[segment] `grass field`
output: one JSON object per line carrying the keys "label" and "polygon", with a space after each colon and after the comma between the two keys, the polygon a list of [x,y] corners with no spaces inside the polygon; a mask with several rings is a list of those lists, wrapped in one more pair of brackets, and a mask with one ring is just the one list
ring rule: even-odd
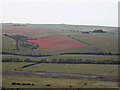
{"label": "grass field", "polygon": [[[111,87],[116,88],[117,86],[117,82],[113,81],[106,81],[98,79],[93,79],[81,78],[69,77],[65,77],[55,76],[57,77],[47,76],[36,75],[28,74],[10,74],[7,72],[14,71],[15,68],[17,70],[15,71],[24,70],[20,72],[41,71],[51,72],[68,73],[91,74],[109,75],[119,75],[117,73],[118,66],[116,65],[98,65],[92,64],[94,65],[88,64],[40,64],[32,66],[22,69],[20,68],[23,66],[32,63],[26,63],[22,62],[18,63],[10,62],[4,62],[2,66],[3,72],[4,72],[3,77],[3,87],[7,87],[12,88],[12,87],[17,88],[15,87],[24,88],[51,88],[46,86],[47,84],[51,84],[52,86],[50,87],[55,88],[55,87],[60,88],[69,88],[69,87],[71,84],[73,88],[82,88],[80,87],[88,88],[92,87],[96,88],[104,88]],[[35,83],[35,86],[26,86],[18,85],[14,86],[10,84],[12,84],[12,82],[27,83]],[[84,84],[87,83],[87,84],[85,87]]]}
{"label": "grass field", "polygon": [[[80,40],[87,44],[88,46],[92,48],[92,51],[99,52],[97,51],[107,53],[111,52],[112,53],[118,53],[118,36],[120,35],[115,34],[101,33],[93,33],[85,34],[78,32],[76,33],[59,33],[56,35],[64,36],[68,36],[69,34],[70,38],[74,38],[76,40]],[[96,48],[97,48],[99,49],[95,51]],[[89,51],[90,53],[91,48]]]}
{"label": "grass field", "polygon": [[102,64],[104,65],[89,64],[38,64],[33,66],[32,66],[22,69],[24,71],[40,71],[51,72],[66,73],[70,73],[85,74],[91,74],[106,75],[113,75],[117,76],[118,74],[118,65],[106,65]]}
{"label": "grass field", "polygon": [[9,50],[13,49],[16,49],[16,41],[14,39],[7,37],[3,35],[2,36],[2,47],[3,51],[5,49],[11,49]]}
{"label": "grass field", "polygon": [[[77,78],[73,78],[57,77],[59,78],[49,77],[37,75],[29,75],[13,74],[6,74],[8,75],[4,75],[3,78],[3,87],[10,88],[70,88],[70,84],[72,87],[73,88],[118,88],[118,83],[114,81],[105,81],[97,79],[93,79]],[[12,86],[14,85],[11,85],[12,82],[25,83],[32,83],[36,84],[34,86],[30,86],[16,85]],[[52,85],[49,87],[45,85],[50,84]],[[87,84],[85,87],[84,84],[87,83]]]}
{"label": "grass field", "polygon": [[111,52],[112,53],[118,53],[117,49],[118,51],[118,35],[106,34],[86,34],[88,35],[81,34],[83,35],[79,34],[74,34],[70,37],[74,37],[83,41],[89,44],[90,44],[90,46],[94,48],[94,47],[99,49],[99,51],[107,53]]}

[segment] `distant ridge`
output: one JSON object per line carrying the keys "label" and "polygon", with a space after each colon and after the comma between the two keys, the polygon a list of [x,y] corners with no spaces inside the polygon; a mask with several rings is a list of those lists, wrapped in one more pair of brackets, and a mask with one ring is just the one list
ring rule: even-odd
{"label": "distant ridge", "polygon": [[63,30],[67,31],[72,30],[78,31],[76,30],[82,31],[86,31],[97,30],[101,29],[107,31],[111,33],[118,33],[118,27],[108,26],[104,26],[90,25],[80,25],[66,24],[37,24],[23,23],[2,23],[2,27],[6,27],[13,26],[16,24],[20,24],[26,26],[24,27],[38,28],[43,28],[52,29]]}

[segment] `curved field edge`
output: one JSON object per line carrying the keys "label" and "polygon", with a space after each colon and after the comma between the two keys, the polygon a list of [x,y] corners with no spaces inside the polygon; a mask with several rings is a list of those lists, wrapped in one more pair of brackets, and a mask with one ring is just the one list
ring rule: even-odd
{"label": "curved field edge", "polygon": [[103,75],[109,75],[118,76],[118,65],[110,65],[98,64],[100,65],[94,64],[49,64],[51,63],[47,64],[43,63],[41,64],[39,64],[24,68],[22,70],[26,72],[50,72],[61,73],[65,73],[80,74],[88,74]]}
{"label": "curved field edge", "polygon": [[2,63],[2,73],[5,73],[13,71],[20,70],[21,68],[22,67],[29,64],[31,64],[33,63],[27,62],[28,63],[24,62],[19,62],[21,63],[15,62],[11,62],[13,63],[8,62],[6,63]]}

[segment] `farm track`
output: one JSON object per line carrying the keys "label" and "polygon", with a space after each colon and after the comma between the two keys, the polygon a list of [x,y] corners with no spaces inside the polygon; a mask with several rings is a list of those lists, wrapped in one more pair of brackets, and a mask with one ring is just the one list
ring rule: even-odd
{"label": "farm track", "polygon": [[59,76],[72,77],[78,77],[89,78],[93,78],[106,79],[113,79],[117,80],[120,79],[120,76],[114,76],[106,75],[102,75],[88,74],[74,74],[66,73],[62,73],[48,72],[20,72],[15,71],[11,72],[7,72],[7,73],[6,72],[2,74],[30,74],[41,75],[47,76],[45,75],[52,76]]}

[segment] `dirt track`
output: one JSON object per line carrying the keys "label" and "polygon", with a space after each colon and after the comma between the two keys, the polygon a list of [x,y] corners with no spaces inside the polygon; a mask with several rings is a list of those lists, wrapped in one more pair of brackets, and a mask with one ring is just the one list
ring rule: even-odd
{"label": "dirt track", "polygon": [[[74,74],[66,73],[62,73],[48,72],[20,72],[14,71],[16,72],[6,72],[9,74],[30,74],[43,75],[57,76],[61,76],[72,77],[82,77],[91,78],[95,78],[108,79],[120,79],[120,75],[119,77],[117,76],[104,75],[100,75],[88,74]],[[5,74],[5,73],[4,72],[4,74]]]}

